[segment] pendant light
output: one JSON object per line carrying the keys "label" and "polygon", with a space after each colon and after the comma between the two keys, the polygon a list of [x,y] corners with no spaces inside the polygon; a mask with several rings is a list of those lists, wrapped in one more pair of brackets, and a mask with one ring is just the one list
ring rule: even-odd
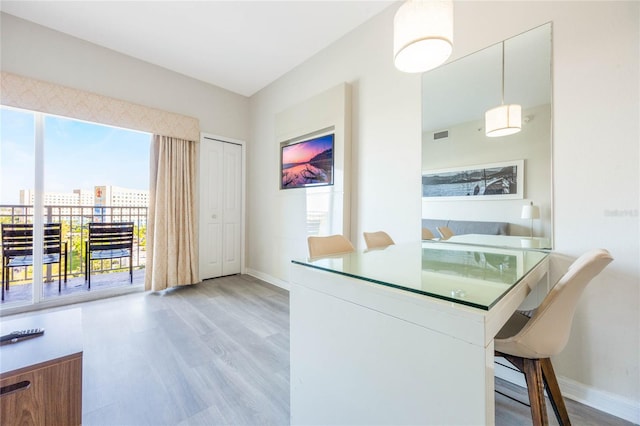
{"label": "pendant light", "polygon": [[505,72],[505,57],[504,40],[501,44],[502,52],[501,100],[501,105],[485,112],[485,128],[486,136],[491,137],[497,137],[510,135],[521,131],[521,105],[515,104],[504,105],[504,98]]}
{"label": "pendant light", "polygon": [[407,0],[397,11],[394,20],[394,64],[398,70],[412,73],[423,72],[437,67],[446,61],[452,52],[453,42],[453,0]]}

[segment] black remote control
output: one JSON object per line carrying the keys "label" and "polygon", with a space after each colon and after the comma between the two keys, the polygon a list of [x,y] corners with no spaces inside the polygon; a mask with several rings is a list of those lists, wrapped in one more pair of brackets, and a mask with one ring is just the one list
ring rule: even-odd
{"label": "black remote control", "polygon": [[42,335],[44,333],[44,329],[39,328],[35,329],[29,329],[14,331],[8,334],[4,335],[0,337],[0,343],[14,343],[21,340]]}

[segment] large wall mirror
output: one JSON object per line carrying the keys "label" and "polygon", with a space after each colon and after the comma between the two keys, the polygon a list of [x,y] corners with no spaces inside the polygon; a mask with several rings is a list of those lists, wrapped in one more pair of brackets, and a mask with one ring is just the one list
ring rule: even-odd
{"label": "large wall mirror", "polygon": [[[552,184],[552,108],[551,67],[552,25],[548,23],[425,73],[422,78],[422,209],[423,227],[431,228],[446,222],[456,225],[463,233],[502,234],[537,238],[540,248],[551,248],[553,239]],[[521,131],[507,136],[489,137],[485,134],[485,112],[503,104],[521,104]],[[530,205],[534,206],[532,219],[524,213],[531,210]]]}

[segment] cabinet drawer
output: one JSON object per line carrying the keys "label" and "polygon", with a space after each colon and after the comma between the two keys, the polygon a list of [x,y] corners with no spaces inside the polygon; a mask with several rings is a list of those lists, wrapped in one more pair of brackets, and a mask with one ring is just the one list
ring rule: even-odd
{"label": "cabinet drawer", "polygon": [[3,375],[0,381],[0,422],[3,426],[16,425],[78,425],[82,424],[82,353],[58,360],[53,360],[30,369],[22,369],[14,374],[10,373]]}

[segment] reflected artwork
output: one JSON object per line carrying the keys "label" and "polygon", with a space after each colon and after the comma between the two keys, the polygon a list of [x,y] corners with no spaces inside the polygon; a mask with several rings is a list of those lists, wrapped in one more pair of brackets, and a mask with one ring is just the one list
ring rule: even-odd
{"label": "reflected artwork", "polygon": [[443,197],[468,199],[475,198],[483,199],[494,198],[522,198],[523,178],[523,161],[478,166],[472,166],[452,169],[428,171],[422,174],[422,197],[439,198]]}

